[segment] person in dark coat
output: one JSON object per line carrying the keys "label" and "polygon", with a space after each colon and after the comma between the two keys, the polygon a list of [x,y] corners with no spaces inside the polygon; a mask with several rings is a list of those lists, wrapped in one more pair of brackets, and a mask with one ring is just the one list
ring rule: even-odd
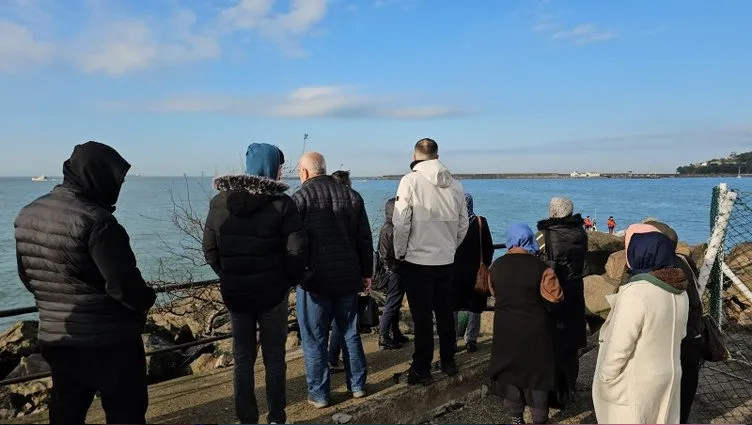
{"label": "person in dark coat", "polygon": [[567,198],[552,198],[549,207],[549,218],[538,223],[538,242],[541,249],[541,258],[555,271],[564,293],[564,300],[558,315],[554,341],[556,353],[556,389],[551,396],[552,407],[563,409],[574,394],[579,370],[579,349],[586,347],[586,331],[584,289],[583,279],[585,259],[587,251],[587,233],[583,227],[583,220],[579,214],[573,215],[573,203]]}
{"label": "person in dark coat", "polygon": [[218,193],[211,201],[203,238],[203,248],[207,262],[220,278],[220,288],[223,300],[229,311],[233,335],[234,365],[234,393],[236,413],[241,423],[258,423],[259,412],[254,391],[254,369],[257,353],[256,328],[260,329],[260,342],[265,367],[268,422],[285,423],[286,419],[286,365],[285,361],[288,311],[288,293],[302,278],[308,262],[308,240],[295,204],[285,193],[289,186],[279,180],[284,157],[277,147],[262,142],[249,145],[246,156],[246,174],[219,176],[214,178],[213,184]]}
{"label": "person in dark coat", "polygon": [[312,269],[311,276],[304,280],[298,289],[296,307],[302,342],[308,389],[308,402],[318,409],[330,404],[330,370],[328,366],[328,349],[330,324],[333,318],[336,327],[344,333],[343,358],[348,388],[356,399],[366,396],[366,360],[358,330],[358,292],[370,290],[373,267],[373,243],[369,222],[362,197],[352,189],[336,182],[331,176],[326,175],[326,163],[321,153],[309,152],[301,158],[298,172],[302,185],[292,197],[302,217],[310,242],[310,262]]}
{"label": "person in dark coat", "polygon": [[[705,327],[702,320],[703,314],[703,308],[698,289],[698,271],[692,260],[684,255],[676,253],[676,267],[682,270],[688,284],[686,292],[689,300],[689,308],[686,335],[681,343],[681,354],[680,358],[682,370],[680,396],[680,423],[684,424],[688,423],[690,411],[696,394],[698,384],[702,358],[701,354],[704,344],[703,332]],[[655,221],[648,221],[644,224],[651,225],[670,238],[675,252],[678,243],[678,235],[671,227],[664,223]]]}
{"label": "person in dark coat", "polygon": [[402,334],[399,327],[400,311],[405,293],[405,289],[397,272],[397,263],[394,253],[394,229],[392,221],[396,199],[391,197],[385,204],[385,221],[380,231],[378,247],[379,264],[381,268],[380,273],[384,273],[383,278],[386,282],[386,299],[379,325],[379,345],[381,349],[398,349],[410,340]]}
{"label": "person in dark coat", "polygon": [[[478,217],[474,212],[473,198],[471,194],[465,192],[465,198],[468,211],[469,227],[465,238],[456,251],[454,260],[453,293],[455,324],[457,328],[457,336],[464,335],[465,345],[468,352],[477,352],[477,340],[480,330],[480,315],[485,310],[487,299],[484,295],[479,294],[474,291],[477,275],[481,261],[488,267],[492,263],[493,253],[493,243],[487,220],[483,217]],[[467,325],[465,330],[460,329],[458,317],[458,311],[468,311],[468,318]]]}
{"label": "person in dark coat", "polygon": [[141,339],[147,312],[155,301],[155,292],[147,286],[139,270],[125,230],[112,215],[130,164],[113,148],[97,142],[89,142],[75,147],[72,155],[63,165],[63,183],[23,208],[14,222],[19,279],[34,296],[39,313],[39,341],[42,356],[50,366],[53,385],[49,407],[51,424],[73,424],[84,423],[87,411],[96,393],[100,394],[107,423],[144,423],[148,402],[145,355]]}
{"label": "person in dark coat", "polygon": [[506,234],[507,253],[492,264],[491,273],[495,296],[495,310],[492,352],[488,370],[492,391],[503,398],[505,408],[511,417],[510,423],[523,423],[522,414],[526,405],[531,407],[534,423],[545,423],[548,418],[548,394],[554,389],[555,375],[554,327],[555,323],[552,313],[565,297],[554,271],[537,257],[538,247],[531,229],[524,222],[511,225]]}

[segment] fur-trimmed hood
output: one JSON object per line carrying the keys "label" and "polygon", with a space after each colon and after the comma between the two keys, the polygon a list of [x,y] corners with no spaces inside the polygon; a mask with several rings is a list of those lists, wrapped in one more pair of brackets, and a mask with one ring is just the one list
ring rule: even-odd
{"label": "fur-trimmed hood", "polygon": [[544,230],[549,229],[555,226],[572,227],[581,227],[585,224],[580,214],[576,214],[570,216],[559,218],[551,218],[539,221],[537,225],[538,230]]}
{"label": "fur-trimmed hood", "polygon": [[258,195],[279,195],[284,193],[289,189],[289,185],[281,181],[259,176],[243,174],[232,174],[228,175],[223,175],[215,177],[212,182],[212,186],[217,190],[221,192],[226,191],[245,191],[251,194]]}
{"label": "fur-trimmed hood", "polygon": [[219,193],[212,202],[212,206],[226,208],[232,215],[244,217],[249,216],[276,199],[287,197],[284,193],[289,187],[286,183],[260,176],[241,174],[214,177],[213,186]]}

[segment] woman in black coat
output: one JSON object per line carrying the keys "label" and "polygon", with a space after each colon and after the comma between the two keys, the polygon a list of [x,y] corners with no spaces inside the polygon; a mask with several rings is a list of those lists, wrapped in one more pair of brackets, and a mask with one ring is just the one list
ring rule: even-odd
{"label": "woman in black coat", "polygon": [[564,301],[557,318],[557,329],[554,336],[556,355],[556,388],[551,397],[552,407],[563,409],[573,395],[579,371],[579,349],[586,347],[586,331],[583,274],[588,241],[583,220],[579,214],[573,215],[573,204],[568,198],[552,198],[549,208],[549,219],[538,222],[538,241],[541,248],[541,258],[555,271],[564,293]]}
{"label": "woman in black coat", "polygon": [[511,417],[510,424],[521,423],[525,405],[531,408],[534,423],[545,423],[548,418],[548,395],[554,388],[554,361],[555,357],[553,337],[555,322],[552,314],[564,296],[554,271],[537,257],[538,247],[531,229],[522,222],[511,226],[507,231],[506,243],[509,250],[505,255],[494,262],[491,273],[495,296],[495,310],[492,352],[488,370],[493,392],[503,397],[505,409]]}
{"label": "woman in black coat", "polygon": [[488,224],[485,218],[476,216],[473,210],[473,198],[469,193],[465,193],[465,197],[468,211],[469,227],[466,237],[456,251],[454,263],[453,292],[455,324],[458,336],[463,334],[458,322],[458,311],[468,311],[468,320],[464,335],[467,352],[477,352],[477,340],[480,329],[480,314],[484,311],[487,301],[486,296],[473,292],[481,259],[487,267],[491,265],[493,253],[493,243]]}

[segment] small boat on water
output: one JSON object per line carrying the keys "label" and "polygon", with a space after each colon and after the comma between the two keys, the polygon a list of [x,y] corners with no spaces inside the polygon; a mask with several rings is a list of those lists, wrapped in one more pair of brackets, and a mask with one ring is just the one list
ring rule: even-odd
{"label": "small boat on water", "polygon": [[741,170],[741,167],[738,168],[738,173],[737,178],[740,179],[742,178],[740,170]]}
{"label": "small boat on water", "polygon": [[37,177],[32,177],[32,182],[48,182],[49,180],[47,176],[46,175],[42,175]]}

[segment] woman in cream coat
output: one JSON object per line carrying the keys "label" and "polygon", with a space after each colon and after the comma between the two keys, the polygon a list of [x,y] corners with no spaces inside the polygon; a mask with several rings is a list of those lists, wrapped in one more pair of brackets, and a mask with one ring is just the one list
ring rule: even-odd
{"label": "woman in cream coat", "polygon": [[593,400],[598,423],[641,423],[645,424],[680,423],[680,384],[681,376],[680,349],[681,341],[685,335],[688,312],[688,298],[685,292],[687,284],[683,272],[675,267],[675,256],[672,243],[668,237],[658,232],[633,234],[627,248],[627,260],[631,275],[629,282],[620,288],[619,293],[608,297],[611,311],[600,333],[600,348],[593,385]]}

